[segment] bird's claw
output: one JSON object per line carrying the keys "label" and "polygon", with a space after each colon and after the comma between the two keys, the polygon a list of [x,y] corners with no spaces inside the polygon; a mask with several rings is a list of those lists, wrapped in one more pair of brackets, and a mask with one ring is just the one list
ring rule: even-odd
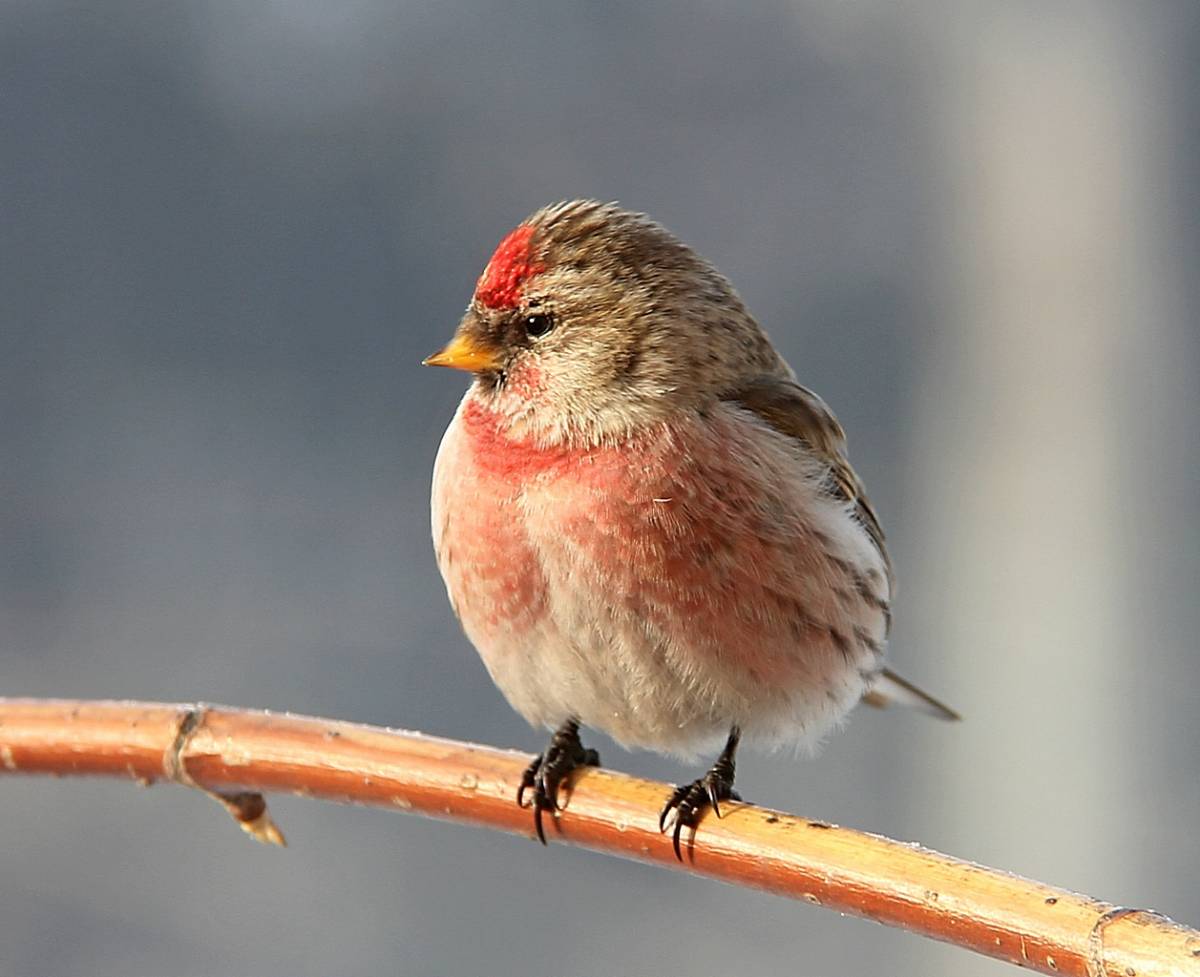
{"label": "bird's claw", "polygon": [[[550,811],[552,818],[561,808],[558,799],[560,786],[573,771],[581,767],[601,765],[596,750],[583,747],[579,738],[578,723],[569,720],[555,733],[547,750],[536,757],[524,771],[516,796],[517,804],[522,807],[530,806],[533,810],[536,835],[543,845],[547,844],[543,821],[543,812]],[[526,791],[532,791],[529,805],[525,804]]]}
{"label": "bird's claw", "polygon": [[718,818],[723,817],[720,802],[724,800],[741,800],[740,796],[732,787],[732,770],[727,776],[724,770],[715,767],[702,777],[690,783],[676,787],[660,813],[659,826],[661,834],[666,832],[669,819],[673,818],[673,830],[672,839],[674,852],[678,860],[682,863],[681,835],[685,828],[695,831],[702,818],[706,808],[711,808]]}

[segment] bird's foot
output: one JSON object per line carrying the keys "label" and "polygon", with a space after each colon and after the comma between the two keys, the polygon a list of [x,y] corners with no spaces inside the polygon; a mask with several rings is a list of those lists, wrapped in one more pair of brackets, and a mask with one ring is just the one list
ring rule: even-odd
{"label": "bird's foot", "polygon": [[677,859],[682,863],[681,834],[686,827],[694,833],[707,808],[711,808],[718,818],[722,817],[721,801],[730,800],[740,801],[741,797],[733,788],[735,768],[734,757],[740,734],[736,727],[731,733],[725,748],[710,770],[702,777],[690,783],[676,787],[660,813],[660,832],[665,832],[673,817],[673,847]]}
{"label": "bird's foot", "polygon": [[543,845],[547,844],[543,824],[543,813],[549,811],[552,817],[559,811],[558,796],[560,785],[573,771],[581,767],[598,767],[600,763],[597,751],[583,746],[580,739],[578,722],[570,718],[555,732],[546,751],[535,758],[525,770],[517,794],[517,804],[523,808],[526,791],[532,790],[530,805],[534,813],[534,823],[537,836]]}

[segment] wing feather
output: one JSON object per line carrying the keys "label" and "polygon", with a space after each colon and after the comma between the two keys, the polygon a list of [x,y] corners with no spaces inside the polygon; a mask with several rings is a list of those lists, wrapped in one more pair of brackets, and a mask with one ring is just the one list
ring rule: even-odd
{"label": "wing feather", "polygon": [[[744,385],[729,393],[725,399],[738,404],[756,415],[775,430],[797,440],[828,466],[828,489],[832,495],[851,506],[855,517],[875,545],[887,568],[890,592],[894,592],[894,582],[884,534],[878,518],[865,493],[864,486],[848,461],[844,431],[831,410],[818,395],[787,377],[766,376]],[[886,667],[880,673],[864,697],[866,703],[881,708],[891,704],[907,706],[945,720],[959,720],[958,713]]]}
{"label": "wing feather", "polygon": [[845,433],[831,410],[818,395],[790,379],[768,376],[751,382],[728,394],[726,399],[735,402],[755,414],[777,431],[802,443],[828,466],[830,492],[851,505],[856,518],[873,542],[891,573],[891,564],[887,553],[885,536],[877,516],[866,495],[863,485],[847,459]]}

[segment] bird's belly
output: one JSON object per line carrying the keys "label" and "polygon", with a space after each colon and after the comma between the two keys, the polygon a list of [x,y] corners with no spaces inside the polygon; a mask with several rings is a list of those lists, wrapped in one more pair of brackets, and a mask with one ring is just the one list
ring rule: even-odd
{"label": "bird's belly", "polygon": [[886,631],[883,569],[855,545],[850,516],[820,496],[796,470],[772,473],[787,457],[750,465],[735,438],[703,436],[690,445],[683,432],[673,431],[669,441],[566,455],[525,470],[492,464],[490,453],[474,450],[469,430],[451,430],[439,455],[434,487],[435,543],[452,602],[495,682],[516,709],[534,724],[556,725],[571,714],[626,744],[686,755],[707,749],[736,724],[752,739],[813,744],[857,701],[881,660]]}

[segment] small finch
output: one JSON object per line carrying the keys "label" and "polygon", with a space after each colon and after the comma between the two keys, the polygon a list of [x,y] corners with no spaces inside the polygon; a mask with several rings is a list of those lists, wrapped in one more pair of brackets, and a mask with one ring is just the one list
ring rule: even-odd
{"label": "small finch", "polygon": [[708,773],[671,793],[659,819],[681,860],[680,835],[731,798],[738,742],[812,747],[860,701],[907,704],[951,720],[957,714],[884,667],[894,582],[880,524],[846,455],[843,430],[823,400],[800,384],[723,275],[657,223],[611,204],[577,200],[540,209],[504,237],[488,263],[452,342],[425,363],[471,371],[475,378],[443,438],[432,475],[432,529],[437,558],[454,610],[497,686],[528,722],[555,730],[549,746],[526,770],[516,803],[529,795],[538,837],[544,842],[543,812],[557,813],[559,786],[575,768],[599,764],[597,754],[580,743],[580,724],[604,731],[621,744],[688,758],[725,744]]}

